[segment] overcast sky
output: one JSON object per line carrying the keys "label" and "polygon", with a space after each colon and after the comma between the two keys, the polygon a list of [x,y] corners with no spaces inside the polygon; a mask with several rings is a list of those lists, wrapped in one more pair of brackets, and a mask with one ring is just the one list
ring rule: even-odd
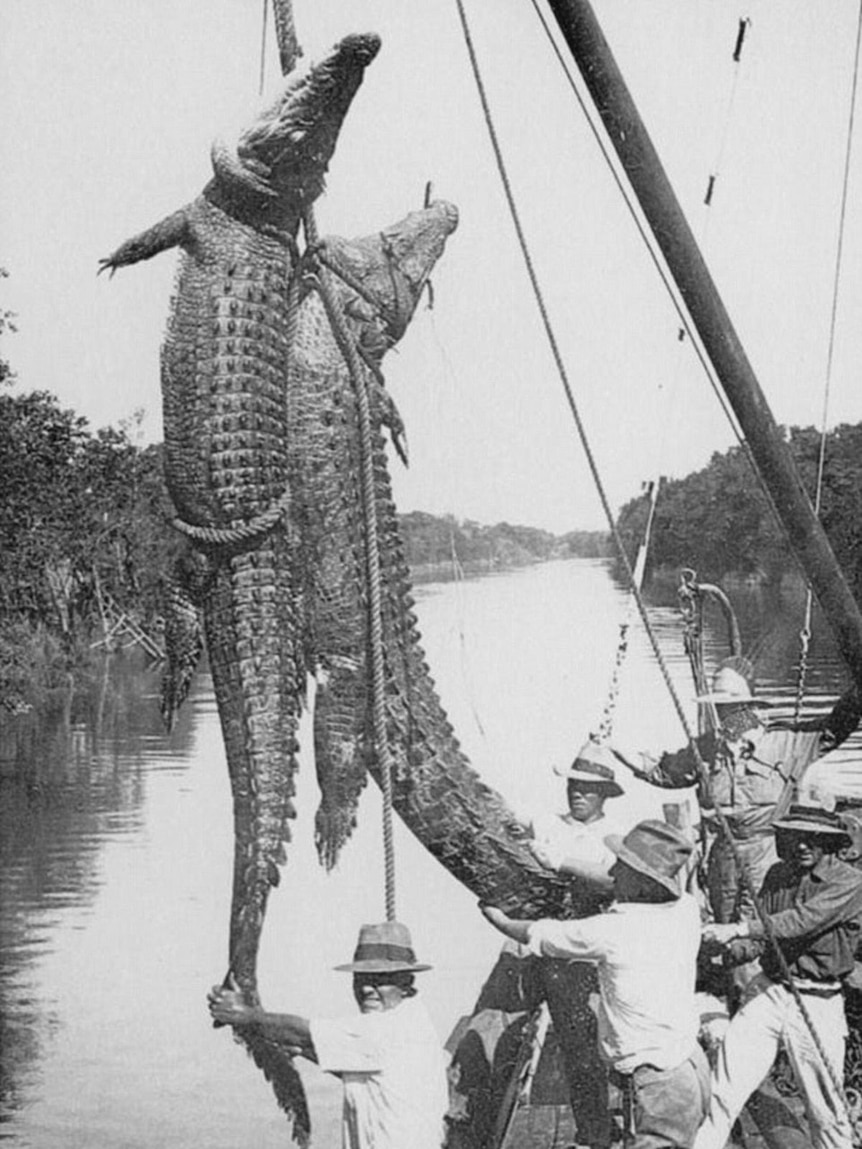
{"label": "overcast sky", "polygon": [[[4,344],[23,389],[49,389],[96,426],[118,423],[144,407],[146,440],[161,439],[158,355],[177,259],[173,252],[108,278],[95,276],[99,258],[196,195],[209,177],[209,142],[246,121],[259,103],[261,0],[4,0],[0,6],[0,261],[11,277],[0,283],[0,304],[18,312],[19,333]],[[362,236],[420,206],[426,181],[460,208],[461,222],[434,277],[435,309],[419,312],[386,374],[407,426],[412,466],[393,465],[398,505],[492,523],[503,519],[559,530],[604,525],[515,242],[469,65],[454,0],[295,0],[296,22],[307,58],[316,59],[348,31],[377,31],[384,42],[349,113],[317,213],[320,232]],[[821,417],[858,6],[856,1],[596,0],[596,11],[706,256],[778,421],[809,425]],[[615,510],[656,472],[684,475],[734,440],[688,344],[677,342],[678,321],[529,0],[465,0],[477,51],[528,241],[583,418]],[[829,423],[862,421],[862,209],[858,147],[852,167]],[[751,19],[739,67],[731,56],[742,16]],[[267,89],[278,81],[273,34],[269,33]],[[702,203],[710,173],[718,175],[710,211]]]}

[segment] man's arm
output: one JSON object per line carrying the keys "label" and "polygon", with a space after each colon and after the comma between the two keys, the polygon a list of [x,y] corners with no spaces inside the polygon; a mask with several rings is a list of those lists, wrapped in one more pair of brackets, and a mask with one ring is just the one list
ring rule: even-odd
{"label": "man's arm", "polygon": [[557,868],[558,872],[575,877],[588,883],[603,893],[612,893],[614,886],[608,868],[600,863],[572,856],[563,859]]}
{"label": "man's arm", "polygon": [[286,1047],[291,1054],[303,1056],[312,1061],[317,1060],[308,1019],[296,1015],[271,1013],[260,1007],[254,1007],[247,1004],[235,982],[231,978],[227,986],[214,986],[208,996],[209,1010],[214,1021],[238,1028],[254,1026],[268,1039]]}
{"label": "man's arm", "polygon": [[[862,877],[853,872],[817,886],[805,902],[797,901],[786,909],[765,915],[775,939],[786,940],[799,940],[819,935],[839,925],[853,920],[862,914]],[[725,944],[737,938],[764,939],[767,935],[766,927],[759,919],[735,923],[706,925],[703,930],[704,940]]]}
{"label": "man's arm", "polygon": [[484,917],[503,934],[509,938],[521,944],[528,944],[528,931],[532,922],[525,920],[516,920],[511,918],[498,908],[480,902],[479,907]]}
{"label": "man's arm", "polygon": [[[688,786],[696,786],[700,780],[698,764],[693,747],[689,745],[677,750],[668,750],[657,758],[643,750],[633,750],[615,744],[613,750],[618,759],[638,778],[654,786],[660,786],[664,789],[678,789]],[[715,757],[715,735],[708,734],[698,740],[698,751],[707,764]]]}
{"label": "man's arm", "polygon": [[862,694],[854,683],[838,700],[834,707],[826,716],[794,725],[793,729],[804,731],[821,731],[821,752],[825,753],[842,744],[856,729],[862,716]]}

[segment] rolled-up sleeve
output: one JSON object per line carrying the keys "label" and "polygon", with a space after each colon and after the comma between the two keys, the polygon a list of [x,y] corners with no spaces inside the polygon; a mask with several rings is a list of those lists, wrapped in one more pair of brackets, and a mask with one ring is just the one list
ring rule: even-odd
{"label": "rolled-up sleeve", "polygon": [[354,1019],[313,1019],[310,1024],[311,1035],[320,1068],[331,1073],[375,1073],[381,1071],[384,1059],[378,1036],[373,1031],[375,1027],[367,1025],[367,1018],[360,1016]]}

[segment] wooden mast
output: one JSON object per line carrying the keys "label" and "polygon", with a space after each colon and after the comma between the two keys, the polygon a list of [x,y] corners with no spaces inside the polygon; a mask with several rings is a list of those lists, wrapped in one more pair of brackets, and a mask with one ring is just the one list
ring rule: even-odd
{"label": "wooden mast", "polygon": [[662,165],[588,0],[547,0],[679,290],[705,350],[733,410],[800,563],[833,630],[839,648],[857,684],[862,690],[862,615],[802,485],[794,463]]}

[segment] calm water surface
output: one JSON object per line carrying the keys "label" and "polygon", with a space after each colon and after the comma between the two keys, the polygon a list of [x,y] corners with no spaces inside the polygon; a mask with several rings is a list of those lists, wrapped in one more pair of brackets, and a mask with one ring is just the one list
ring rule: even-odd
{"label": "calm water surface", "polygon": [[[0,1136],[33,1149],[188,1147],[285,1149],[286,1125],[263,1078],[226,1032],[212,1030],[205,1007],[205,991],[224,976],[232,852],[230,792],[210,680],[202,674],[172,736],[162,733],[157,707],[158,673],[116,656],[106,664],[103,683],[86,695],[60,699],[51,714],[4,720],[0,734],[2,930],[0,953],[2,1107]],[[559,807],[562,794],[551,766],[564,763],[601,720],[626,603],[601,561],[573,560],[472,581],[419,588],[417,609],[430,665],[454,727],[475,767],[522,811]],[[330,969],[350,957],[359,923],[384,918],[380,797],[373,785],[364,795],[358,829],[335,872],[326,876],[317,864],[312,842],[315,789],[313,766],[306,752],[299,784],[299,816],[281,886],[271,898],[260,964],[261,993],[269,1007],[310,1014],[352,1011],[349,978]],[[422,980],[423,994],[443,1040],[473,1002],[499,948],[498,937],[481,919],[470,895],[396,823],[397,913],[410,924],[419,956],[435,966]],[[681,728],[644,636],[633,624],[614,725],[625,742],[654,750],[683,744]],[[795,610],[781,618],[753,598],[744,605],[746,645],[757,650],[760,679],[774,696],[790,697],[800,617]],[[310,1066],[303,1070],[311,1102],[315,1149],[336,1149],[340,1085]],[[678,615],[672,604],[650,610],[672,673],[693,718],[688,667],[682,660]],[[824,707],[844,686],[841,667],[826,639],[815,640],[810,684],[815,706]],[[661,793],[636,785],[624,799],[633,818],[659,812]],[[307,721],[302,745],[311,745]]]}

